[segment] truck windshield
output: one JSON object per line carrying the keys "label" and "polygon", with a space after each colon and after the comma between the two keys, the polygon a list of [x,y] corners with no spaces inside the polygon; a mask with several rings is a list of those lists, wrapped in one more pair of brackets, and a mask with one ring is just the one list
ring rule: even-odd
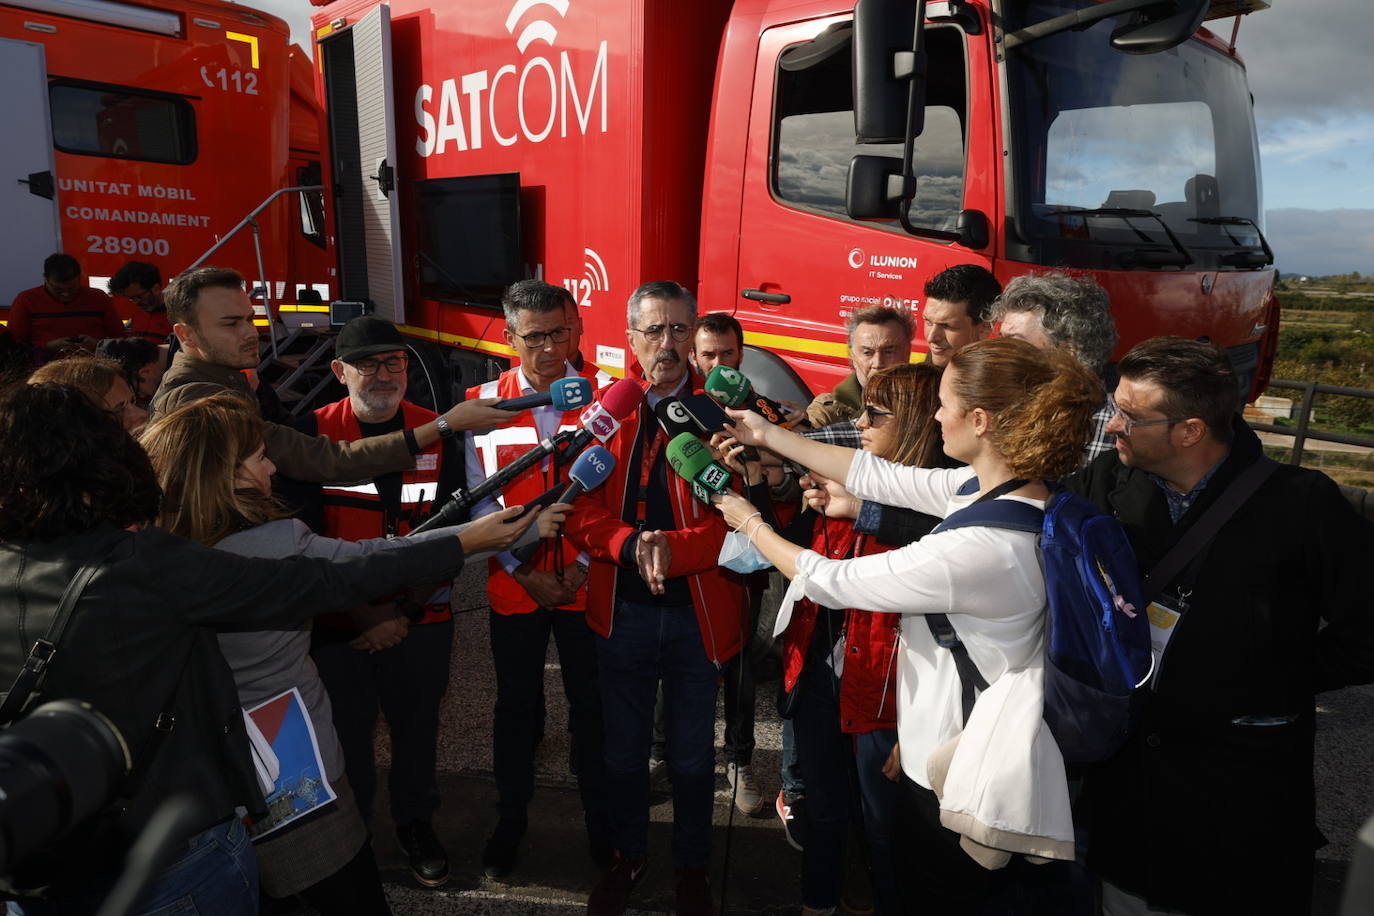
{"label": "truck windshield", "polygon": [[[1110,33],[1122,20],[1109,18],[1081,32],[1069,31],[1018,47],[1008,54],[1007,75],[1011,105],[1015,178],[1014,215],[1024,248],[1012,240],[1011,257],[1036,263],[1105,269],[1178,263],[1177,247],[1159,223],[1167,224],[1199,269],[1220,266],[1240,248],[1261,247],[1255,229],[1217,225],[1215,217],[1244,218],[1262,226],[1260,174],[1252,107],[1243,69],[1237,62],[1194,39],[1165,52],[1132,56],[1111,49]],[[1081,0],[1038,0],[1006,5],[1009,32],[1081,7]],[[1130,217],[1111,213],[1124,210],[1148,212]]]}

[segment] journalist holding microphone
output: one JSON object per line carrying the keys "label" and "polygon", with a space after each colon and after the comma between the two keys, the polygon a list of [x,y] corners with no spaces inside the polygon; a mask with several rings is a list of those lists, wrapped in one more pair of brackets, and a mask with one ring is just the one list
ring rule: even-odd
{"label": "journalist holding microphone", "polygon": [[[53,384],[18,386],[0,397],[0,643],[0,679],[8,689],[33,645],[45,636],[57,645],[34,700],[72,698],[90,701],[118,727],[128,745],[133,770],[103,813],[24,867],[20,882],[32,888],[50,884],[46,898],[13,904],[24,913],[93,912],[119,874],[124,854],[166,798],[179,794],[193,799],[200,812],[178,859],[158,872],[135,912],[151,912],[190,899],[201,913],[256,912],[259,873],[236,806],[256,816],[266,813],[252,763],[233,677],[216,641],[216,629],[293,628],[322,611],[341,610],[420,578],[457,576],[468,550],[507,547],[533,520],[514,509],[466,528],[458,537],[445,537],[340,561],[299,556],[276,560],[237,556],[187,541],[152,527],[164,500],[148,456],[114,419],[75,389]],[[64,592],[73,580],[76,599],[64,628],[51,625]]]}
{"label": "journalist holding microphone", "polygon": [[[845,560],[830,559],[786,541],[763,522],[754,506],[731,493],[715,497],[728,523],[744,533],[793,583],[788,597],[807,597],[821,606],[900,613],[903,646],[897,674],[897,719],[905,833],[898,843],[911,843],[911,854],[898,853],[907,868],[908,911],[973,912],[1010,874],[985,869],[961,848],[961,835],[944,828],[928,764],[951,752],[951,741],[984,748],[975,803],[958,813],[979,826],[992,816],[1001,830],[1062,858],[1072,858],[1073,837],[1062,758],[1038,716],[1018,714],[1042,702],[1046,594],[1034,533],[987,527],[940,529],[914,543],[888,553]],[[1039,351],[1020,340],[996,339],[973,343],[952,357],[940,380],[938,419],[947,455],[970,465],[959,469],[904,468],[868,453],[810,441],[748,412],[732,411],[738,442],[772,450],[844,484],[855,496],[903,506],[942,518],[978,500],[1008,499],[1042,508],[1050,493],[1045,484],[1076,468],[1102,393],[1098,381],[1069,356]],[[923,614],[946,614],[989,685],[965,724],[959,675],[953,653],[938,646]],[[977,476],[978,493],[960,496],[960,486]]]}

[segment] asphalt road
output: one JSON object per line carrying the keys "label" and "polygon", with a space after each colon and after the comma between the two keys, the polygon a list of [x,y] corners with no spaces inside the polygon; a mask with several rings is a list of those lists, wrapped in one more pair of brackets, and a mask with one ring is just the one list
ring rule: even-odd
{"label": "asphalt road", "polygon": [[[422,889],[411,880],[386,818],[384,800],[379,801],[375,846],[395,913],[554,914],[583,912],[586,895],[599,874],[587,856],[576,786],[569,774],[566,714],[555,654],[546,666],[547,728],[537,759],[537,786],[529,833],[510,883],[500,884],[481,877],[480,848],[495,821],[495,789],[491,777],[490,726],[494,687],[489,651],[483,574],[471,572],[456,587],[457,624],[451,682],[440,739],[441,785],[444,801],[435,826],[450,852],[454,878],[443,890]],[[1355,833],[1374,810],[1374,686],[1336,692],[1320,697],[1316,773],[1320,827],[1330,843],[1320,851],[1314,915],[1334,916]],[[732,817],[722,763],[718,767],[715,848],[710,876],[718,900],[723,885],[729,913],[797,913],[800,857],[786,842],[770,806],[762,818]],[[651,813],[651,868],[632,900],[633,912],[659,913],[672,911],[672,873],[669,854],[671,801],[659,797]],[[781,740],[771,685],[759,692],[754,769],[766,793],[777,794]],[[379,758],[385,766],[389,747],[383,729],[378,739]],[[728,877],[725,855],[729,843]]]}

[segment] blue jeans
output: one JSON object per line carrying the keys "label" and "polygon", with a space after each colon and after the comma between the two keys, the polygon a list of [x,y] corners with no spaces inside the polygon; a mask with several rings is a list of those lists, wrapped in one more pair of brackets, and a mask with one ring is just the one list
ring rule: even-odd
{"label": "blue jeans", "polygon": [[[245,829],[236,817],[194,835],[188,842],[186,852],[160,872],[141,896],[134,912],[140,916],[173,916],[192,912],[200,916],[237,916],[257,912],[259,902],[257,860]],[[70,896],[59,895],[36,901],[9,902],[8,913],[26,916],[72,916],[97,912],[111,886],[111,882],[98,889],[87,888]]]}
{"label": "blue jeans", "polygon": [[661,678],[665,705],[667,761],[671,771],[674,809],[673,858],[677,867],[703,867],[709,862],[714,794],[714,721],[719,669],[706,655],[693,606],[672,607],[617,601],[611,637],[596,639],[603,708],[608,815],[615,846],[625,858],[646,857],[649,814],[649,758],[656,688]]}
{"label": "blue jeans", "polygon": [[869,866],[874,895],[876,916],[897,916],[902,912],[896,875],[894,837],[900,827],[897,815],[900,796],[898,783],[890,780],[882,772],[882,767],[897,742],[897,731],[870,731],[855,736],[855,753],[859,789],[862,800],[864,833],[868,848]]}

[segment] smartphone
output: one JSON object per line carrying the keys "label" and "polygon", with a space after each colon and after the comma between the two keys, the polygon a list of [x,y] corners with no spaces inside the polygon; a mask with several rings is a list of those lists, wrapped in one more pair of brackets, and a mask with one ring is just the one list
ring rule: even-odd
{"label": "smartphone", "polygon": [[723,431],[726,424],[731,422],[719,404],[706,394],[692,394],[682,398],[680,402],[691,418],[705,433],[711,434]]}

